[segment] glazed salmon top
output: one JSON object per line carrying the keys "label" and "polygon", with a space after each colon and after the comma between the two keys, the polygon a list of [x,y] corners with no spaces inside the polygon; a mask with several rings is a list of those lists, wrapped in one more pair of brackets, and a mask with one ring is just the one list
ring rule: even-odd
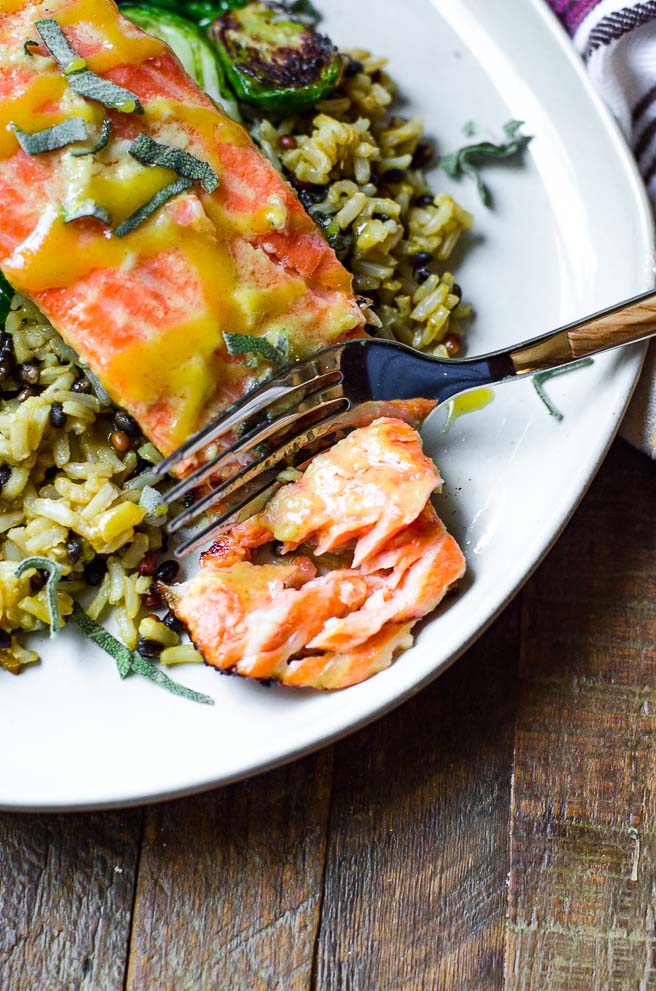
{"label": "glazed salmon top", "polygon": [[[282,345],[292,360],[343,338],[361,334],[364,319],[352,292],[351,279],[281,176],[267,162],[240,125],[230,119],[192,82],[168,47],[121,16],[112,0],[0,0],[0,267],[15,288],[33,299],[65,339],[91,367],[115,401],[129,410],[165,455],[254,384],[252,360],[228,353],[224,333],[264,338],[275,347]],[[120,225],[180,178],[179,170],[142,163],[130,151],[141,134],[192,157],[219,182],[190,181],[136,224]],[[36,154],[18,140],[74,118],[82,120],[88,139]],[[139,98],[111,108],[71,85],[71,74],[86,69]],[[68,67],[53,57],[35,25],[46,18],[54,22],[77,58]],[[89,152],[109,129],[108,141],[99,151]],[[99,216],[70,217],[89,211],[89,203]]]}

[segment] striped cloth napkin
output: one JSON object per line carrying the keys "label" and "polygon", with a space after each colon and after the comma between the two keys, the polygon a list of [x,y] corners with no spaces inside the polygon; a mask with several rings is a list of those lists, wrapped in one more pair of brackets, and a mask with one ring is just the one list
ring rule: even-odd
{"label": "striped cloth napkin", "polygon": [[[652,201],[656,206],[656,2],[622,2],[618,0],[546,0],[565,27],[586,64],[591,80],[617,120],[634,154]],[[656,459],[656,342],[652,342],[644,370],[621,429],[621,435]]]}

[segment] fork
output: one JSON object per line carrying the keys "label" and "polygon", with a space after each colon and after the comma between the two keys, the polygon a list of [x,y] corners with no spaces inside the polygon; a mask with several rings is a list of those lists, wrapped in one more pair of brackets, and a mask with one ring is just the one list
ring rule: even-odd
{"label": "fork", "polygon": [[422,398],[436,401],[437,406],[465,392],[526,377],[656,335],[656,292],[652,290],[528,341],[480,356],[462,359],[442,359],[426,355],[403,344],[379,338],[360,338],[333,345],[285,368],[245,396],[187,440],[155,469],[160,477],[229,434],[235,439],[168,491],[167,502],[193,495],[193,490],[235,463],[237,471],[170,520],[166,529],[172,535],[201,515],[221,503],[221,511],[174,550],[179,558],[202,546],[208,538],[229,522],[242,519],[258,509],[281,483],[279,476],[283,466],[298,467],[329,446],[340,432],[368,422],[378,416],[401,414],[394,401]]}

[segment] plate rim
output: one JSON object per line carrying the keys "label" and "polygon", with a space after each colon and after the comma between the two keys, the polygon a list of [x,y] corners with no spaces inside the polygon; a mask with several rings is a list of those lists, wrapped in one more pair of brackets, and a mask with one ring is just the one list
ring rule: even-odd
{"label": "plate rim", "polygon": [[[458,648],[410,685],[362,712],[359,717],[349,719],[346,725],[339,725],[332,731],[269,758],[255,759],[246,767],[232,773],[216,774],[188,784],[143,794],[89,801],[79,800],[56,802],[14,802],[0,798],[0,811],[49,813],[92,811],[135,807],[192,795],[249,778],[284,765],[332,744],[361,729],[409,700],[457,661],[486,631],[522,588],[542,562],[564,530],[591,485],[615,437],[639,379],[648,345],[635,346],[637,360],[631,383],[618,406],[604,443],[598,450],[585,482],[573,501],[525,572],[485,619]],[[639,241],[654,247],[654,220],[647,193],[632,155],[615,120],[590,81],[583,64],[564,28],[542,0],[524,0],[524,5],[542,22],[552,41],[566,58],[610,139],[617,159],[627,180],[627,193],[631,190],[642,225]],[[460,0],[460,6],[474,13],[486,0]]]}

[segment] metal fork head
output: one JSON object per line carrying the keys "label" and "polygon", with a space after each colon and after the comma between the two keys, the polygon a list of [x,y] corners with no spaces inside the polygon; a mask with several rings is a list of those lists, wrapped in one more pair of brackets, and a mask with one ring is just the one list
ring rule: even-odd
{"label": "metal fork head", "polygon": [[363,357],[372,355],[370,344],[384,345],[385,356],[395,357],[389,351],[400,346],[371,340],[348,342],[323,350],[307,360],[285,369],[240,400],[191,438],[158,467],[158,474],[181,467],[201,451],[207,458],[166,495],[170,503],[197,490],[198,498],[167,523],[168,532],[172,534],[187,526],[202,513],[214,511],[208,523],[176,548],[175,553],[181,557],[204,545],[210,536],[228,522],[251,514],[279,485],[278,477],[283,467],[301,467],[312,457],[332,444],[342,432],[385,415],[399,416],[416,425],[432,408],[427,402],[417,412],[402,403],[377,397]]}

